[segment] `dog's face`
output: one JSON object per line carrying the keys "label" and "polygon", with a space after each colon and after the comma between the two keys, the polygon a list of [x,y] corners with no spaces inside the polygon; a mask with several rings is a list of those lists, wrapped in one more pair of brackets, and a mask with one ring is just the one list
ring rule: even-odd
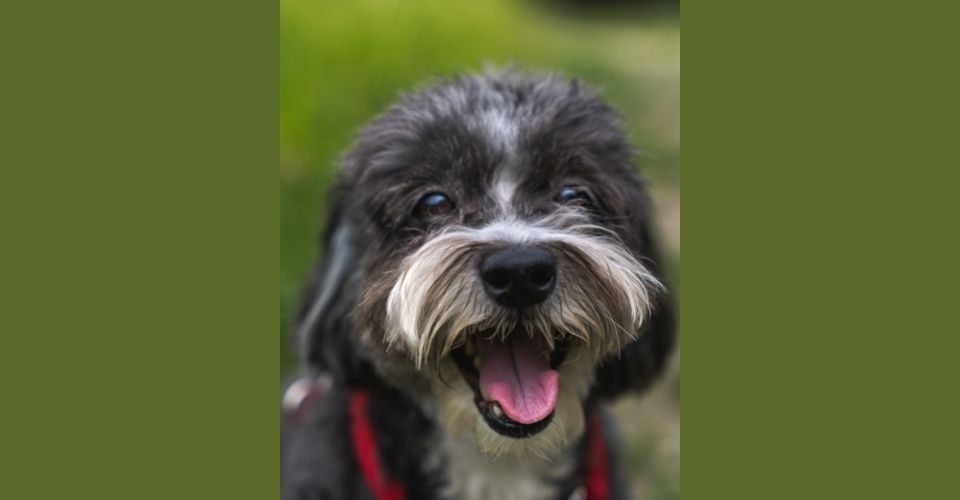
{"label": "dog's face", "polygon": [[492,455],[532,453],[549,456],[580,436],[584,427],[583,405],[597,381],[598,366],[640,341],[663,287],[651,265],[646,195],[630,161],[632,154],[612,110],[579,84],[556,78],[528,78],[510,74],[460,79],[406,97],[364,129],[345,161],[338,206],[328,244],[326,264],[306,323],[339,308],[349,323],[354,350],[388,380],[433,410],[448,433]]}

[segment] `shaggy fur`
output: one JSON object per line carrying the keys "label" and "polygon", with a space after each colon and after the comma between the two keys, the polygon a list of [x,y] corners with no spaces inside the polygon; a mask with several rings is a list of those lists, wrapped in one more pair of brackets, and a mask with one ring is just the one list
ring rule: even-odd
{"label": "shaggy fur", "polygon": [[[601,403],[630,390],[643,389],[661,372],[674,345],[673,310],[652,236],[650,204],[615,112],[580,83],[555,76],[528,76],[507,71],[438,82],[405,97],[361,131],[351,150],[344,156],[320,260],[306,291],[298,326],[304,377],[322,376],[332,382],[330,390],[300,425],[284,428],[282,471],[284,498],[368,499],[349,446],[344,398],[351,389],[362,388],[372,394],[372,418],[385,468],[410,489],[408,499],[560,499],[575,495],[581,479],[582,442],[587,414],[604,420]],[[558,402],[549,425],[528,438],[509,437],[492,429],[480,414],[475,394],[452,356],[474,338],[503,339],[511,335],[527,335],[548,347],[568,346],[561,366]],[[521,309],[502,307],[486,294],[477,267],[493,252],[518,245],[547,251],[557,260],[556,289],[541,303]],[[454,203],[451,210],[426,216],[417,209],[426,194],[444,192]],[[558,192],[576,186],[578,197],[558,198]],[[616,481],[617,499],[626,493]]]}

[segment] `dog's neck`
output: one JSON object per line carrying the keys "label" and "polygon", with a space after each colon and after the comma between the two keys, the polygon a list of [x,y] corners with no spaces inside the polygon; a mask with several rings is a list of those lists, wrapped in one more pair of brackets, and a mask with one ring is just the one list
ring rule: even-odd
{"label": "dog's neck", "polygon": [[463,443],[447,438],[445,444],[441,448],[444,461],[443,467],[447,480],[442,494],[445,499],[482,500],[500,499],[505,500],[554,500],[559,498],[569,479],[573,474],[576,466],[573,453],[568,454],[551,461],[537,457],[499,457],[495,459],[482,455],[474,445]]}

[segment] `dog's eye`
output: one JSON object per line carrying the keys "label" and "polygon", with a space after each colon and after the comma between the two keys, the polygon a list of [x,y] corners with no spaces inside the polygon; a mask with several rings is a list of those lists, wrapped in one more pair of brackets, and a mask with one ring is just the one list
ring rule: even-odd
{"label": "dog's eye", "polygon": [[586,189],[576,186],[564,186],[555,198],[556,202],[563,204],[572,204],[577,203],[585,205],[593,205],[593,201],[591,195]]}
{"label": "dog's eye", "polygon": [[415,210],[416,215],[420,217],[428,217],[446,214],[453,210],[454,205],[447,195],[439,192],[434,192],[426,195],[419,201]]}

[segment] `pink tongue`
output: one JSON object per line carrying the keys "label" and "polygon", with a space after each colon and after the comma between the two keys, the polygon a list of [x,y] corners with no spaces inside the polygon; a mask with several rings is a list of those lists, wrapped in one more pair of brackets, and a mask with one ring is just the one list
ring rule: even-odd
{"label": "pink tongue", "polygon": [[523,424],[532,424],[545,419],[557,406],[559,373],[549,367],[549,362],[542,356],[543,350],[539,341],[519,332],[508,337],[507,342],[493,341],[478,341],[478,348],[482,363],[479,369],[481,393],[485,399],[498,402],[510,420]]}

